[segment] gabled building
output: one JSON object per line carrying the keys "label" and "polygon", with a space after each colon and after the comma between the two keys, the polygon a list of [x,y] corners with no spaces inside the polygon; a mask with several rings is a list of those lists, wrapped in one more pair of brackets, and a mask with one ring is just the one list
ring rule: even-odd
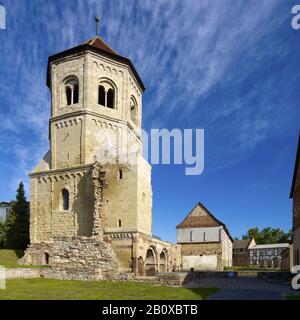
{"label": "gabled building", "polygon": [[292,199],[293,205],[293,224],[292,229],[293,251],[293,265],[300,265],[300,134],[299,136],[298,145],[295,164],[292,185],[290,195],[290,199]]}
{"label": "gabled building", "polygon": [[249,266],[250,262],[249,249],[254,247],[256,244],[254,238],[251,239],[235,240],[233,244],[233,265],[236,266]]}
{"label": "gabled building", "polygon": [[223,270],[224,266],[232,266],[232,248],[233,240],[225,224],[218,220],[205,206],[200,203],[199,202],[186,217],[177,227],[177,243],[181,245],[182,270],[186,271],[193,269],[194,270]]}
{"label": "gabled building", "polygon": [[11,203],[5,202],[0,202],[0,218],[3,222],[4,221],[7,219],[9,212],[11,208]]}

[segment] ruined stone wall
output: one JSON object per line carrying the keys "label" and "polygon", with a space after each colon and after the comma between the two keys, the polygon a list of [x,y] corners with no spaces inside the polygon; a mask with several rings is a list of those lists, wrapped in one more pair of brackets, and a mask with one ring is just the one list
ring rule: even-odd
{"label": "ruined stone wall", "polygon": [[126,274],[121,268],[117,257],[111,246],[104,241],[100,240],[96,237],[81,237],[79,236],[71,237],[62,236],[54,238],[51,244],[44,243],[34,244],[30,245],[26,252],[24,257],[19,260],[19,264],[28,265],[28,264],[45,265],[50,265],[43,273],[44,277],[66,280],[93,280],[116,279],[130,279],[134,275]]}
{"label": "ruined stone wall", "polygon": [[103,241],[94,238],[80,237],[60,237],[55,239],[51,253],[50,264],[55,273],[60,274],[63,279],[91,279],[95,280],[110,279],[117,279],[123,273],[121,269],[117,258],[110,245]]}
{"label": "ruined stone wall", "polygon": [[[71,236],[76,235],[91,235],[93,223],[94,198],[93,189],[94,188],[91,173],[92,167],[84,167],[52,171],[46,173],[34,174],[31,177],[31,197],[30,220],[30,235],[31,243],[52,241],[53,236],[63,235],[67,235]],[[63,205],[62,190],[66,188],[69,192],[69,210],[63,210]]]}

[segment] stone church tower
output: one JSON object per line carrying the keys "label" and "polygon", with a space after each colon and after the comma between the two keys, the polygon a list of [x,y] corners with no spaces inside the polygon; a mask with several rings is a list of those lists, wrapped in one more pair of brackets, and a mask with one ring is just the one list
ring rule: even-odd
{"label": "stone church tower", "polygon": [[[158,269],[159,264],[163,264],[166,270],[171,263],[170,252],[171,244],[152,239],[152,204],[151,167],[142,156],[141,128],[142,120],[142,97],[145,87],[132,63],[129,59],[119,55],[97,36],[80,45],[49,57],[47,77],[47,85],[51,92],[51,117],[49,123],[49,131],[50,149],[30,175],[31,181],[30,191],[31,195],[30,212],[30,239],[31,243],[22,262],[37,264],[58,264],[57,256],[62,255],[60,261],[66,260],[64,243],[76,239],[78,247],[82,247],[81,239],[94,239],[108,244],[116,256],[123,271],[145,274],[147,268]],[[149,248],[151,248],[153,257],[149,257]],[[163,253],[162,262],[158,259]]]}

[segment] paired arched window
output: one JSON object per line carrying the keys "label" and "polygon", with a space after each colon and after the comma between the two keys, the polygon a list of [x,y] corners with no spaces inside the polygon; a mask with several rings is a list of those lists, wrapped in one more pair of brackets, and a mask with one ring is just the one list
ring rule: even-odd
{"label": "paired arched window", "polygon": [[69,78],[65,83],[65,96],[66,104],[69,105],[77,104],[79,101],[79,84],[77,79],[75,78]]}
{"label": "paired arched window", "polygon": [[101,84],[99,87],[98,100],[98,104],[105,106],[105,102],[106,98],[105,89]]}
{"label": "paired arched window", "polygon": [[63,210],[67,211],[68,209],[69,211],[69,191],[67,189],[63,189],[62,192],[62,204]]}
{"label": "paired arched window", "polygon": [[98,90],[98,104],[111,109],[115,109],[115,91],[111,84],[105,82],[105,83],[99,85]]}
{"label": "paired arched window", "polygon": [[135,98],[132,96],[130,99],[130,115],[131,119],[136,125],[138,124],[137,113],[137,104]]}

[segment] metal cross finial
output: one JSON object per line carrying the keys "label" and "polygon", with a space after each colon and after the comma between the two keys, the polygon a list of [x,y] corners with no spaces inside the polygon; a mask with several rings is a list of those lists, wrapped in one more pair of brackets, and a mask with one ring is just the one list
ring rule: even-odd
{"label": "metal cross finial", "polygon": [[96,36],[98,36],[99,26],[100,20],[99,16],[97,16],[95,17],[96,27]]}

